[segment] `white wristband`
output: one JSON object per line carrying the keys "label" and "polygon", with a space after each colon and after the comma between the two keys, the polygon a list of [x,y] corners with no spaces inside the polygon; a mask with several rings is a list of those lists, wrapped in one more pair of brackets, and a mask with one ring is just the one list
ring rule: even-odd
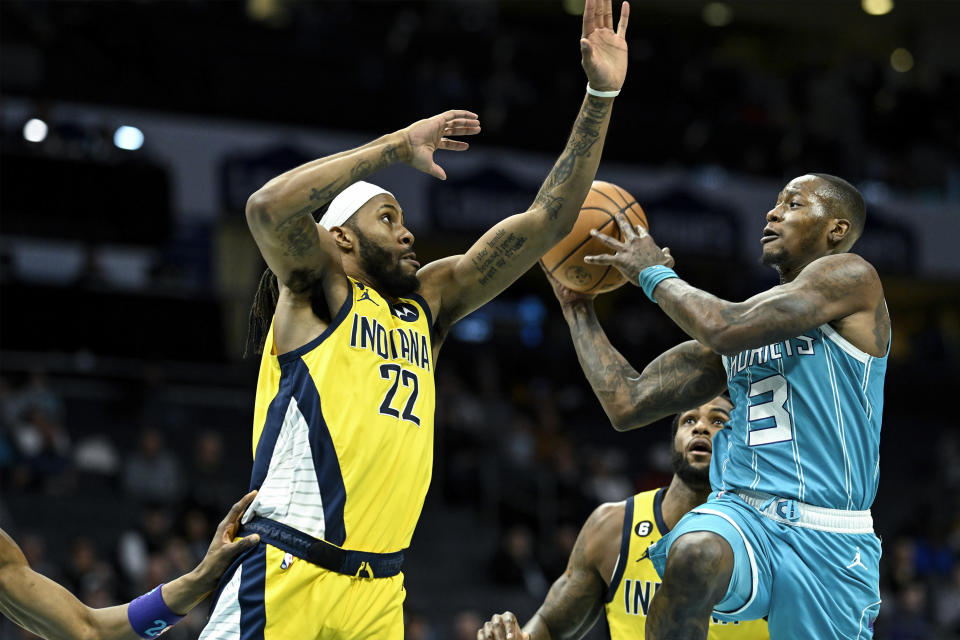
{"label": "white wristband", "polygon": [[593,89],[588,82],[587,87],[587,93],[596,97],[609,98],[615,97],[620,94],[620,90],[606,91],[601,91]]}

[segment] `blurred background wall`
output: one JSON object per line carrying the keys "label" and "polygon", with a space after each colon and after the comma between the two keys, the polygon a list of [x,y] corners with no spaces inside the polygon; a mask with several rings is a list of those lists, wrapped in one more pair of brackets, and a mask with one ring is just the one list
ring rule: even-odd
{"label": "blurred background wall", "polygon": [[[439,157],[450,179],[436,182],[404,166],[388,169],[374,179],[398,195],[422,259],[459,253],[496,220],[527,207],[564,142],[584,91],[577,44],[582,1],[310,2],[296,0],[73,2],[4,0],[0,16],[0,524],[19,540],[33,563],[95,606],[120,602],[193,565],[226,507],[246,491],[251,458],[251,415],[256,363],[240,358],[251,297],[263,265],[245,227],[243,203],[267,179],[304,161],[339,151],[450,107],[479,112],[484,130],[467,153]],[[960,2],[911,0],[634,1],[627,85],[617,102],[598,177],[627,187],[645,207],[655,238],[672,248],[682,277],[727,299],[742,299],[777,282],[758,262],[763,217],[786,180],[809,171],[836,173],[856,183],[868,200],[868,227],[856,249],[879,269],[895,326],[881,450],[881,486],[874,513],[885,547],[879,638],[960,638],[960,424],[954,402],[960,371]],[[445,346],[438,371],[437,453],[433,485],[408,559],[408,637],[471,639],[483,618],[509,607],[526,620],[563,567],[579,526],[596,504],[668,483],[671,472],[666,424],[628,434],[613,433],[580,371],[560,312],[541,274],[534,269],[495,301],[460,323]],[[638,368],[684,336],[632,286],[599,298],[598,312],[614,343]],[[172,634],[196,638],[204,607]]]}

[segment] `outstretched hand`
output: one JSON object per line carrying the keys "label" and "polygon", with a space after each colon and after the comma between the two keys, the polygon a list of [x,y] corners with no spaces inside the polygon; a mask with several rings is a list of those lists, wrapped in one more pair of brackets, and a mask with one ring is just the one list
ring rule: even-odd
{"label": "outstretched hand", "polygon": [[612,0],[586,0],[583,17],[583,26],[580,44],[582,59],[582,64],[591,87],[599,91],[615,91],[621,89],[625,79],[628,58],[627,44],[625,38],[630,10],[629,2],[622,2],[619,23],[615,32],[613,28]]}
{"label": "outstretched hand", "polygon": [[433,160],[433,153],[437,150],[466,151],[470,144],[457,140],[452,140],[448,136],[474,135],[480,132],[480,124],[477,114],[463,110],[451,110],[432,117],[418,121],[406,127],[403,131],[410,146],[409,164],[419,170],[442,180],[446,180],[446,172]]}
{"label": "outstretched hand", "polygon": [[616,220],[620,228],[623,240],[620,241],[595,230],[591,230],[591,235],[601,241],[616,253],[604,254],[583,257],[587,264],[612,265],[620,271],[628,281],[637,286],[639,273],[648,266],[659,265],[673,267],[674,261],[669,248],[658,248],[651,235],[641,226],[632,227],[623,213],[616,213]]}

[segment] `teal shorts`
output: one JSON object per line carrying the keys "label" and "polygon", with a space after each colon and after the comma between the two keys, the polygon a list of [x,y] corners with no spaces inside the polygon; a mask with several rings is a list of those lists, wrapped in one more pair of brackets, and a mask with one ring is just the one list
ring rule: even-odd
{"label": "teal shorts", "polygon": [[734,557],[734,568],[726,595],[715,607],[713,616],[724,621],[742,621],[767,617],[771,638],[845,639],[865,640],[873,637],[873,625],[880,608],[879,581],[880,539],[873,533],[836,526],[832,520],[807,522],[802,517],[788,524],[788,518],[777,518],[776,513],[794,518],[797,502],[773,499],[763,506],[752,506],[737,494],[724,492],[711,495],[708,502],[688,512],[669,533],[649,548],[649,557],[662,578],[670,549],[675,540],[686,533],[708,531],[721,536],[731,545]]}

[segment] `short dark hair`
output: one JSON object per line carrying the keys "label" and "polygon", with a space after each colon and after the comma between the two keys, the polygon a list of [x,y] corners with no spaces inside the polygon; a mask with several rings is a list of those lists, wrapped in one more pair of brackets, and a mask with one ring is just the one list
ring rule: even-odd
{"label": "short dark hair", "polygon": [[849,249],[861,235],[865,224],[866,208],[863,196],[852,184],[842,178],[833,175],[821,173],[810,173],[825,184],[816,190],[817,194],[824,198],[831,213],[848,220],[852,226],[849,244],[845,244],[844,249]]}

